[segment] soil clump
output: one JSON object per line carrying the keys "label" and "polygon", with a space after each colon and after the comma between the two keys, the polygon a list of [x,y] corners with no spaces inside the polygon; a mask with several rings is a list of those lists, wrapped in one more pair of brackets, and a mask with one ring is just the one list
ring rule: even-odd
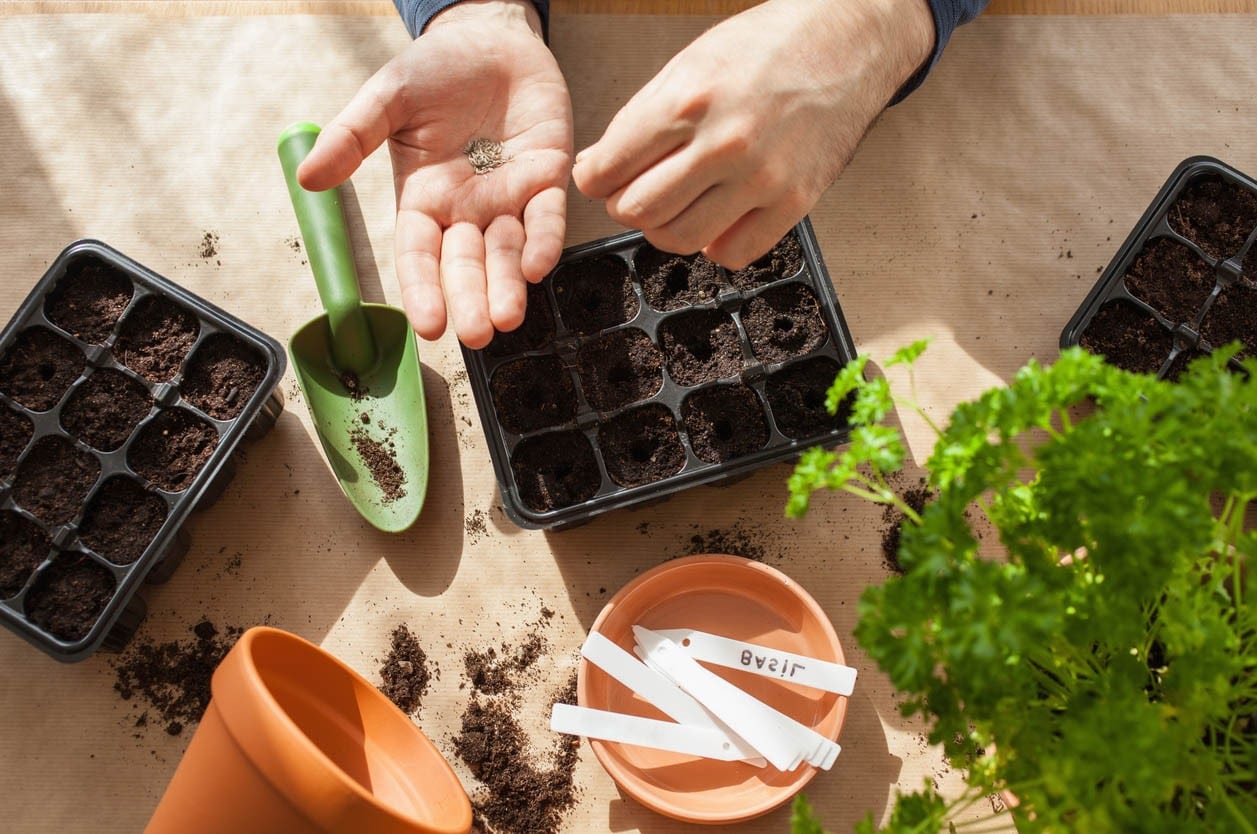
{"label": "soil clump", "polygon": [[422,699],[427,693],[431,677],[427,656],[413,633],[403,624],[396,627],[390,635],[390,650],[380,664],[381,692],[400,709],[409,715],[416,714],[422,704]]}

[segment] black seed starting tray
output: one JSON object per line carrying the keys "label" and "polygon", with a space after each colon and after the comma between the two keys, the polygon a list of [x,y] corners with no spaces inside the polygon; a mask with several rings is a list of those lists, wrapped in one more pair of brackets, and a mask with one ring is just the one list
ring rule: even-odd
{"label": "black seed starting tray", "polygon": [[552,274],[529,289],[526,321],[516,330],[498,335],[483,351],[462,350],[508,516],[521,527],[558,529],[582,523],[603,512],[652,502],[685,488],[729,481],[761,466],[793,458],[808,447],[845,442],[850,427],[825,409],[826,392],[840,370],[856,353],[808,219],[803,221],[766,256],[734,273],[698,255],[678,256],[658,251],[635,231],[566,250]]}
{"label": "black seed starting tray", "polygon": [[1160,378],[1176,379],[1188,362],[1234,340],[1243,346],[1232,362],[1257,354],[1257,265],[1245,260],[1257,237],[1257,181],[1215,158],[1199,156],[1184,160],[1170,176],[1062,332],[1059,345],[1063,348],[1080,345],[1126,370],[1156,374]]}
{"label": "black seed starting tray", "polygon": [[80,239],[61,252],[0,334],[0,621],[54,658],[68,662],[84,659],[98,649],[117,650],[126,644],[147,613],[139,584],[168,580],[190,542],[183,526],[190,512],[213,503],[234,474],[233,453],[242,442],[258,438],[273,426],[284,406],[278,384],[287,363],[282,347],[270,337],[98,241]]}

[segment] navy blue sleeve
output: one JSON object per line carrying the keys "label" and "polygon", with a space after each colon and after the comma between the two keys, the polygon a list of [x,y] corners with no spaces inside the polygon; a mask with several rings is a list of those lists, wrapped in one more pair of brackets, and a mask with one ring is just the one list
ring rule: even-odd
{"label": "navy blue sleeve", "polygon": [[988,0],[929,0],[936,28],[936,40],[933,54],[921,70],[902,87],[891,101],[892,105],[901,101],[920,86],[939,59],[954,30],[959,26],[976,18],[987,6]]}
{"label": "navy blue sleeve", "polygon": [[[412,37],[419,37],[431,19],[440,12],[460,1],[458,0],[392,0]],[[543,38],[548,41],[549,0],[531,0],[538,12],[541,19]]]}

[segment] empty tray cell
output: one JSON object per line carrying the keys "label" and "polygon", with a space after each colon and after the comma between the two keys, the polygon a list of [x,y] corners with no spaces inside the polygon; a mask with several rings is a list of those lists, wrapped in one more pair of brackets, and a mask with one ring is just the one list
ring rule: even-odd
{"label": "empty tray cell", "polygon": [[1193,325],[1198,313],[1214,287],[1214,272],[1211,266],[1188,247],[1170,238],[1156,238],[1148,243],[1132,262],[1125,275],[1127,289],[1158,312],[1172,324],[1187,322]]}
{"label": "empty tray cell", "polygon": [[198,335],[199,327],[197,320],[191,313],[172,301],[158,296],[149,296],[138,301],[123,321],[118,339],[114,346],[114,353],[119,362],[153,382],[163,382],[171,379],[177,372]]}
{"label": "empty tray cell", "polygon": [[703,462],[718,463],[746,455],[761,449],[767,442],[769,434],[768,425],[759,399],[753,390],[743,383],[717,386],[697,391],[687,396],[682,405],[682,418],[694,452]]}
{"label": "empty tray cell", "polygon": [[37,578],[25,599],[26,617],[45,631],[63,640],[74,641],[86,636],[90,631],[114,593],[116,582],[109,570],[82,553],[68,552],[59,555]]}
{"label": "empty tray cell", "polygon": [[743,354],[739,335],[732,317],[724,311],[704,309],[678,313],[666,318],[659,328],[659,339],[670,377],[680,385],[690,386],[738,375],[743,367]]}
{"label": "empty tray cell", "polygon": [[593,497],[601,486],[601,476],[592,446],[584,434],[574,429],[532,436],[521,441],[512,455],[511,466],[521,499],[525,505],[537,512],[544,512],[580,503]]}
{"label": "empty tray cell", "polygon": [[260,354],[241,340],[228,334],[215,334],[204,340],[190,359],[181,389],[185,399],[212,417],[221,420],[227,420],[237,417],[265,377],[267,363]]}
{"label": "empty tray cell", "polygon": [[99,476],[101,467],[95,456],[79,449],[68,439],[58,436],[47,436],[38,441],[19,467],[13,490],[13,497],[19,505],[50,525],[66,524],[77,515],[83,501]]}
{"label": "empty tray cell", "polygon": [[846,423],[845,409],[840,409],[839,416],[831,415],[826,408],[827,393],[842,366],[830,357],[814,357],[793,364],[769,376],[766,383],[766,395],[769,407],[780,431],[787,436],[796,439],[809,437],[831,431]]}
{"label": "empty tray cell", "polygon": [[67,264],[65,273],[45,302],[46,317],[59,327],[83,341],[97,344],[105,342],[132,298],[134,290],[131,280],[127,275],[112,265],[94,257],[87,256],[74,259]]}
{"label": "empty tray cell", "polygon": [[1211,257],[1226,258],[1237,254],[1250,233],[1257,227],[1257,195],[1239,185],[1214,174],[1195,177],[1183,190],[1168,212],[1168,220],[1173,229],[1194,242]]}
{"label": "empty tray cell", "polygon": [[719,266],[700,254],[683,256],[663,252],[644,242],[634,255],[634,263],[646,300],[654,309],[667,312],[714,299],[723,285]]}
{"label": "empty tray cell", "polygon": [[142,427],[128,452],[128,463],[134,471],[167,492],[179,492],[190,486],[196,475],[212,455],[218,443],[218,435],[214,427],[185,409],[166,409]]}
{"label": "empty tray cell", "polygon": [[1105,305],[1093,316],[1079,340],[1080,346],[1091,352],[1105,357],[1110,364],[1133,372],[1154,373],[1159,369],[1173,347],[1173,336],[1151,316],[1133,304],[1123,301],[1114,301]]}
{"label": "empty tray cell", "polygon": [[659,481],[681,470],[686,459],[672,412],[663,405],[651,404],[626,411],[599,426],[598,441],[609,477],[618,485],[629,487]]}
{"label": "empty tray cell", "polygon": [[66,431],[93,447],[106,452],[116,450],[129,438],[137,425],[151,410],[153,402],[146,388],[136,380],[117,370],[101,369],[92,374],[72,392],[61,414],[61,422]]}
{"label": "empty tray cell", "polygon": [[33,424],[27,417],[14,411],[5,405],[0,404],[0,481],[13,475],[18,459],[33,435]]}
{"label": "empty tray cell", "polygon": [[575,261],[560,266],[553,280],[553,290],[560,318],[569,329],[583,335],[589,335],[628,321],[638,314],[639,305],[633,287],[627,263],[621,258],[610,255],[603,255]]}
{"label": "empty tray cell", "polygon": [[494,406],[503,427],[512,432],[520,434],[567,423],[575,418],[578,410],[577,393],[570,375],[558,357],[551,355],[541,355],[511,360],[499,367],[492,376],[491,387]]}
{"label": "empty tray cell", "polygon": [[817,297],[811,289],[800,283],[771,288],[746,302],[741,313],[742,322],[755,355],[763,362],[774,363],[809,353],[826,342],[828,332]]}
{"label": "empty tray cell", "polygon": [[526,310],[524,322],[513,331],[496,333],[492,340],[485,350],[488,355],[499,357],[539,349],[548,345],[553,341],[556,332],[554,318],[544,286],[540,283],[528,284],[526,298]]}
{"label": "empty tray cell", "polygon": [[1235,284],[1222,291],[1204,317],[1201,327],[1201,334],[1213,347],[1220,347],[1232,341],[1239,341],[1241,345],[1240,357],[1251,355],[1257,342],[1257,290],[1240,284]]}
{"label": "empty tray cell", "polygon": [[663,381],[662,370],[663,356],[644,332],[633,328],[613,332],[589,341],[579,349],[578,358],[581,387],[591,406],[596,410],[605,412],[651,397],[661,389]]}
{"label": "empty tray cell", "polygon": [[116,476],[106,480],[90,501],[79,529],[80,541],[99,555],[117,565],[130,565],[140,558],[163,525],[167,516],[167,504],[161,497],[130,478],[123,476]]}
{"label": "empty tray cell", "polygon": [[85,356],[75,345],[44,327],[33,327],[20,332],[0,361],[0,389],[22,405],[36,411],[45,411],[55,405],[85,367]]}
{"label": "empty tray cell", "polygon": [[52,544],[39,525],[12,511],[0,511],[0,599],[11,598],[18,594],[34,571],[46,558]]}
{"label": "empty tray cell", "polygon": [[767,283],[796,275],[802,267],[803,263],[802,247],[796,234],[792,231],[774,246],[772,250],[749,265],[730,274],[729,281],[738,290],[750,290]]}

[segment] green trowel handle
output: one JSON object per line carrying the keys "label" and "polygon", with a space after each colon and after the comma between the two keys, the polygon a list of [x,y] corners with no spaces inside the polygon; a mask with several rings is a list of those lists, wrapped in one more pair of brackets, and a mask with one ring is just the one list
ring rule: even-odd
{"label": "green trowel handle", "polygon": [[307,191],[297,182],[296,169],[313,147],[320,130],[318,126],[308,122],[292,124],[282,132],[278,142],[278,151],[290,195],[322,303],[327,313],[331,336],[332,359],[338,369],[365,373],[375,364],[376,348],[362,305],[353,255],[349,241],[339,187],[320,192]]}

